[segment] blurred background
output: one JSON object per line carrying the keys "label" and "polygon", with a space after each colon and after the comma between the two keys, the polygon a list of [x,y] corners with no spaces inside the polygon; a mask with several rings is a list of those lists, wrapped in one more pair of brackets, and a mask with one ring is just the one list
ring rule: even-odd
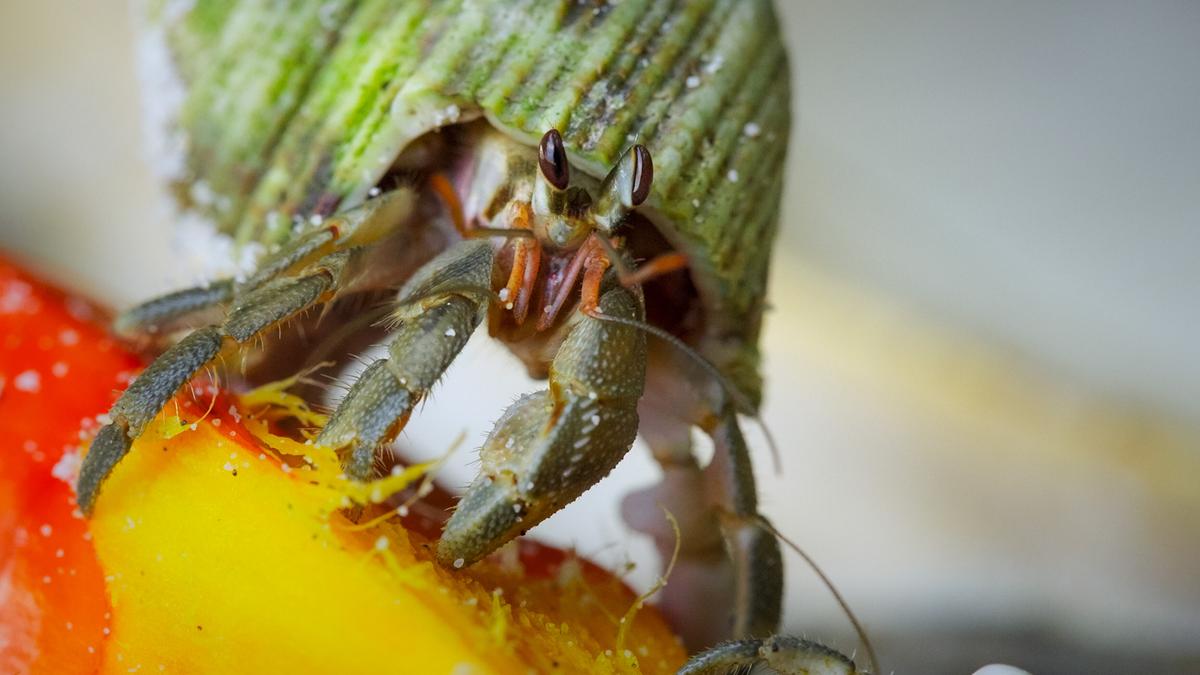
{"label": "blurred background", "polygon": [[[821,563],[873,633],[887,669],[900,673],[968,673],[988,662],[1005,661],[1037,673],[1200,673],[1200,129],[1200,4],[1192,1],[908,2],[778,0],[792,53],[796,116],[765,343],[768,385],[764,418],[784,446],[784,473],[772,476],[761,436],[753,429],[766,514]],[[135,22],[121,5],[53,0],[0,6],[0,248],[78,289],[119,307],[198,280],[172,236],[170,211],[144,159]],[[405,451],[438,456],[464,427],[475,444],[515,394],[535,388],[505,351],[480,335],[475,339],[400,442]],[[635,560],[634,582],[645,586],[657,573],[653,547],[628,532],[616,514],[621,495],[658,477],[654,463],[636,449],[611,478],[532,533],[613,565]],[[788,628],[853,652],[856,642],[827,594],[795,558],[789,569]],[[461,451],[448,471],[452,485],[469,480],[473,451]]]}

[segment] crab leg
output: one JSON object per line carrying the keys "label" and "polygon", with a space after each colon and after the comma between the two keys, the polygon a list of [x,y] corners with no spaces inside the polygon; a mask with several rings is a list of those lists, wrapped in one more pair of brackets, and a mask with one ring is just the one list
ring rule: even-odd
{"label": "crab leg", "polygon": [[237,300],[225,323],[196,330],[165,352],[134,380],[109,411],[111,422],[100,430],[83,462],[77,485],[78,504],[84,513],[90,513],[102,482],[129,450],[133,441],[158,414],[174,394],[230,343],[245,344],[265,329],[287,319],[312,306],[327,299],[354,275],[365,249],[356,248],[334,252],[324,257],[300,275],[271,281]]}
{"label": "crab leg", "polygon": [[752,639],[728,642],[694,656],[678,671],[676,675],[729,675],[735,673],[777,673],[781,675],[854,675],[860,672],[852,661],[840,653],[817,643],[790,636],[774,636],[767,639]]}
{"label": "crab leg", "polygon": [[757,492],[748,449],[731,405],[727,407],[704,427],[714,442],[714,458],[705,470],[706,492],[712,508],[717,514],[727,553],[732,561],[734,584],[734,597],[731,634],[736,639],[770,634],[778,630],[783,593],[783,565],[779,543],[772,533],[762,527],[757,509]]}
{"label": "crab leg", "polygon": [[[714,454],[709,466],[702,469],[692,453],[689,425],[677,420],[664,422],[661,412],[643,400],[646,438],[665,475],[659,485],[628,495],[622,509],[625,519],[633,528],[651,535],[662,552],[672,551],[676,535],[656,514],[655,504],[662,504],[677,516],[683,545],[671,581],[662,592],[662,608],[692,649],[707,647],[723,640],[765,636],[776,632],[781,612],[783,569],[779,545],[773,535],[761,527],[755,485],[748,451],[733,410],[702,416],[694,422],[713,440]],[[714,611],[714,606],[728,608],[728,612]]]}
{"label": "crab leg", "polygon": [[[565,506],[610,472],[631,447],[638,427],[637,403],[644,389],[645,365],[645,335],[629,326],[600,321],[576,312],[568,334],[551,365],[549,389],[523,396],[505,412],[480,450],[481,472],[463,497],[446,526],[435,553],[440,564],[456,568],[473,563]],[[599,310],[607,314],[641,321],[641,300],[634,292],[612,284],[599,298]]]}
{"label": "crab leg", "polygon": [[241,282],[225,279],[167,294],[150,300],[121,313],[112,325],[117,334],[132,338],[141,333],[163,333],[182,326],[202,312],[215,308],[239,296],[244,296],[283,274],[309,264],[334,250],[371,244],[391,233],[413,210],[415,194],[409,189],[396,189],[344,212],[296,238],[283,248],[261,261],[252,275]]}
{"label": "crab leg", "polygon": [[427,263],[401,291],[397,316],[399,323],[388,349],[388,356],[371,364],[352,387],[316,440],[319,445],[349,449],[346,474],[355,480],[367,480],[372,476],[376,448],[398,433],[413,409],[456,357],[484,316],[490,299],[489,285],[494,253],[487,241],[469,240],[459,244]]}
{"label": "crab leg", "polygon": [[119,335],[130,338],[142,333],[156,334],[170,331],[205,310],[220,306],[233,298],[235,285],[232,279],[224,279],[206,285],[185,289],[154,298],[120,314],[114,322],[113,329]]}

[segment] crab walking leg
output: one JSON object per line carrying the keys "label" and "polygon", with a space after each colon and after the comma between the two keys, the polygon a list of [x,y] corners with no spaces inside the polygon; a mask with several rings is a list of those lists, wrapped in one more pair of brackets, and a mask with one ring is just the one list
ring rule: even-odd
{"label": "crab walking leg", "polygon": [[318,261],[300,276],[273,280],[236,301],[226,321],[220,325],[198,329],[167,350],[133,381],[108,413],[112,421],[99,432],[82,464],[76,491],[79,506],[85,514],[90,513],[103,481],[129,450],[134,439],[140,436],[149,422],[155,418],[172,396],[229,343],[244,344],[266,329],[326,299],[353,277],[364,252],[360,247],[335,252]]}
{"label": "crab walking leg", "polygon": [[235,283],[230,279],[222,279],[207,285],[194,287],[166,294],[152,299],[121,313],[113,323],[113,329],[117,334],[127,338],[132,338],[143,333],[159,333],[173,330],[175,326],[203,311],[226,303],[234,297]]}
{"label": "crab walking leg", "polygon": [[485,315],[490,298],[489,284],[493,266],[493,252],[489,242],[476,240],[461,243],[426,264],[400,292],[398,325],[388,349],[388,356],[371,364],[357,380],[315,441],[319,445],[350,450],[345,471],[353,479],[362,481],[370,478],[373,472],[376,449],[399,432],[413,409],[456,357]]}
{"label": "crab walking leg", "polygon": [[860,672],[852,661],[842,654],[817,643],[790,636],[774,636],[767,639],[751,639],[724,643],[694,656],[678,671],[676,675],[729,675],[733,673],[776,673],[780,675],[856,675]]}
{"label": "crab walking leg", "polygon": [[[437,561],[446,566],[459,568],[477,561],[565,506],[610,472],[631,447],[638,427],[637,403],[643,392],[646,362],[644,333],[629,326],[599,321],[581,313],[574,314],[570,331],[551,364],[549,389],[523,396],[505,412],[481,448],[481,472],[466,492],[446,526],[436,550]],[[598,306],[606,314],[641,320],[642,308],[639,296],[614,284],[603,292]]]}
{"label": "crab walking leg", "polygon": [[817,643],[794,637],[771,635],[778,629],[783,593],[783,563],[778,539],[764,524],[766,519],[757,513],[757,495],[749,452],[732,406],[728,406],[700,424],[713,440],[714,456],[707,469],[690,472],[693,478],[699,477],[704,487],[692,494],[703,494],[719,526],[725,551],[717,556],[732,572],[733,592],[730,633],[735,640],[720,643],[696,654],[678,671],[678,675],[722,675],[745,672],[768,672],[783,675],[853,675],[859,672],[852,661],[842,654]]}
{"label": "crab walking leg", "polygon": [[734,592],[731,634],[735,639],[768,635],[778,630],[782,609],[783,585],[783,564],[779,542],[772,533],[761,526],[757,506],[757,492],[749,452],[732,407],[728,406],[705,427],[714,444],[714,458],[705,471],[706,493],[718,515],[718,521],[733,568]]}
{"label": "crab walking leg", "polygon": [[287,272],[300,268],[336,250],[368,245],[396,231],[414,211],[415,193],[409,188],[399,188],[332,217],[317,228],[300,235],[278,251],[260,261],[254,273],[243,281],[223,279],[207,284],[174,292],[152,299],[121,313],[114,322],[114,330],[118,334],[131,339],[142,333],[161,333],[181,327],[201,313],[247,295]]}
{"label": "crab walking leg", "polygon": [[[661,484],[628,495],[622,507],[624,518],[633,528],[651,535],[660,551],[668,555],[674,546],[675,534],[656,514],[656,504],[662,504],[677,516],[683,544],[671,581],[662,592],[661,607],[692,649],[705,648],[724,640],[766,636],[776,632],[781,612],[783,573],[779,542],[762,527],[749,452],[732,408],[727,406],[719,413],[700,403],[695,411],[681,417],[668,414],[645,399],[643,432],[665,474]],[[707,468],[701,468],[692,452],[689,418],[713,440],[713,458]],[[711,607],[728,607],[729,612],[713,611]],[[668,408],[680,403],[666,401]]]}

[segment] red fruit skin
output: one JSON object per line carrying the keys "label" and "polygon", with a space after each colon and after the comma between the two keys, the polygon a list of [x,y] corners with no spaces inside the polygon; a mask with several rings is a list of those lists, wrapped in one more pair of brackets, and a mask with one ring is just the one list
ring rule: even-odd
{"label": "red fruit skin", "polygon": [[[109,664],[105,659],[112,612],[105,580],[85,521],[75,503],[73,485],[82,445],[100,428],[96,417],[104,414],[145,362],[119,345],[107,334],[108,314],[81,297],[64,292],[0,253],[0,672],[63,675],[98,673]],[[555,579],[566,562],[574,562],[592,590],[612,587],[612,597],[633,599],[634,594],[621,581],[596,565],[556,549],[526,539],[517,550],[528,582]],[[406,518],[406,525],[431,540],[442,528],[437,519],[422,519]],[[439,488],[424,499],[438,511],[448,512],[455,499]],[[682,660],[682,652],[662,656]]]}
{"label": "red fruit skin", "polygon": [[7,673],[93,673],[99,669],[106,641],[109,610],[104,579],[69,483],[77,465],[82,433],[96,430],[96,416],[105,413],[129,378],[142,364],[137,357],[117,346],[103,327],[106,315],[86,301],[58,290],[0,254],[0,671]]}

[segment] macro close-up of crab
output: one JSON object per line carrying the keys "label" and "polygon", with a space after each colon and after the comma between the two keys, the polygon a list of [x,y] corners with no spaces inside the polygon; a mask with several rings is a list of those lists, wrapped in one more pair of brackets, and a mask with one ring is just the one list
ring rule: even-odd
{"label": "macro close-up of crab", "polygon": [[[721,673],[761,667],[782,673],[856,672],[852,661],[813,642],[775,636],[781,618],[783,563],[777,536],[758,511],[754,474],[737,416],[755,414],[762,390],[757,344],[790,122],[788,64],[771,5],[765,1],[591,3],[469,1],[300,3],[284,11],[265,3],[198,3],[184,11],[149,10],[182,94],[166,121],[181,204],[261,256],[245,274],[156,297],[117,316],[114,330],[130,342],[166,348],[116,401],[83,460],[76,491],[85,515],[104,505],[106,479],[175,394],[208,367],[234,378],[251,366],[294,377],[323,364],[344,365],[352,351],[383,338],[387,352],[359,373],[310,443],[337,450],[347,479],[367,483],[387,469],[379,457],[482,322],[549,388],[518,398],[500,418],[480,451],[479,475],[458,502],[435,547],[437,563],[454,570],[470,566],[558,511],[608,474],[641,434],[666,475],[653,497],[679,524],[665,531],[644,514],[631,516],[668,553],[679,538],[678,580],[663,591],[661,609],[697,654],[680,673]],[[690,447],[693,427],[711,437],[716,457],[703,468]]]}
{"label": "macro close-up of crab", "polygon": [[135,0],[121,10],[90,3],[9,3],[0,14],[0,484],[0,672],[36,675],[229,672],[672,675],[1180,673],[1199,668],[1196,519],[1200,518],[1200,361],[1194,344],[1198,93],[1183,77],[1199,59],[1196,8],[1177,3],[825,3],[807,0]]}

